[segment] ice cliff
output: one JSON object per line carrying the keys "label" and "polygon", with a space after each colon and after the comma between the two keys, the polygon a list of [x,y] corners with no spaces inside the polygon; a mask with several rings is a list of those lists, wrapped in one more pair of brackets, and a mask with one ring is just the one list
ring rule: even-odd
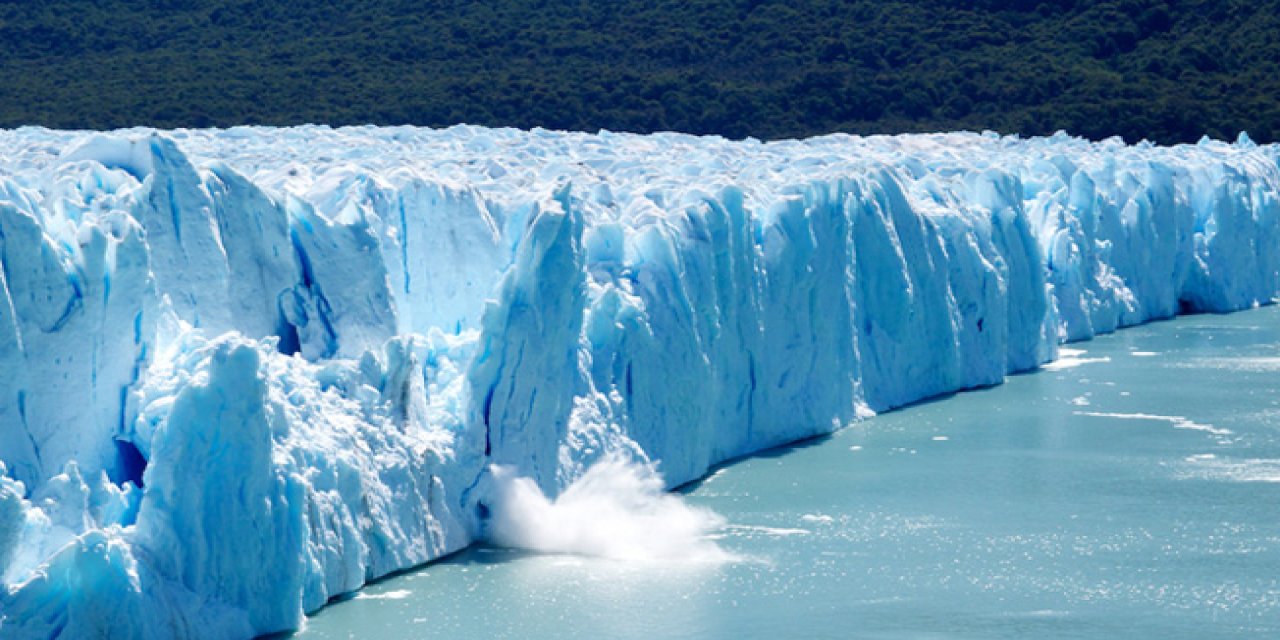
{"label": "ice cliff", "polygon": [[1280,288],[1280,149],[1240,141],[1175,147],[966,134],[863,138],[840,136],[772,143],[674,135],[576,134],[461,128],[302,128],[93,134],[27,129],[0,132],[0,634],[7,638],[232,638],[297,628],[307,613],[377,577],[439,557],[486,535],[496,464],[554,496],[600,459],[626,457],[656,463],[670,486],[694,479],[719,461],[831,430],[878,411],[950,391],[991,384],[1055,358],[1058,344],[1185,311],[1228,311],[1272,302]]}

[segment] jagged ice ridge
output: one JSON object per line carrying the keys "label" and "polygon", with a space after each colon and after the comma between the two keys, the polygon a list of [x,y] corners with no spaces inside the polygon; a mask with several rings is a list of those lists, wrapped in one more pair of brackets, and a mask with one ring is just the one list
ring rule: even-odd
{"label": "jagged ice ridge", "polygon": [[991,384],[1055,358],[1058,344],[1185,311],[1229,311],[1272,302],[1280,288],[1280,149],[1240,140],[1175,147],[969,134],[858,138],[844,135],[771,143],[676,135],[579,134],[458,127],[448,129],[303,127],[91,133],[22,129],[0,133],[0,630],[5,637],[230,638],[297,628],[307,613],[377,577],[440,557],[484,536],[494,464],[557,495],[597,460],[622,456],[656,464],[670,487],[696,478],[717,462],[839,428],[867,415],[938,394]]}

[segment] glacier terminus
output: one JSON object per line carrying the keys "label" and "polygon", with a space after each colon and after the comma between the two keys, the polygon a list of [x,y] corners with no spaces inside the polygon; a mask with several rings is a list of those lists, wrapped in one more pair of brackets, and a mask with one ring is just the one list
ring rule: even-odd
{"label": "glacier terminus", "polygon": [[379,577],[427,562],[488,538],[498,473],[519,476],[549,497],[560,494],[600,461],[631,460],[658,468],[667,487],[695,480],[717,463],[836,429],[885,410],[953,391],[991,385],[1057,358],[1059,345],[1184,312],[1226,312],[1272,303],[1280,292],[1280,149],[1247,139],[1168,147],[1057,136],[1031,139],[971,133],[862,137],[842,135],[770,143],[670,134],[567,133],[458,126],[447,129],[304,127],[94,133],[26,128],[0,132],[0,635],[6,638],[242,638],[299,628],[307,614]]}

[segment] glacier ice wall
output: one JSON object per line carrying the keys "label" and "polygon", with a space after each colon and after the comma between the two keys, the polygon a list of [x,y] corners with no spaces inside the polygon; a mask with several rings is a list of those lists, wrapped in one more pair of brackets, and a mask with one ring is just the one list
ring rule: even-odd
{"label": "glacier ice wall", "polygon": [[629,457],[657,464],[670,486],[693,480],[717,462],[838,428],[865,416],[934,395],[991,384],[1055,358],[1058,344],[1181,312],[1234,310],[1272,302],[1280,288],[1280,150],[1247,141],[1164,147],[1058,137],[1028,140],[971,134],[859,138],[841,135],[772,143],[683,136],[526,132],[461,126],[448,129],[314,127],[94,134],[28,129],[0,132],[0,588],[0,631],[7,637],[228,638],[296,628],[307,613],[377,577],[439,557],[484,536],[494,502],[494,464],[554,497],[598,461]]}

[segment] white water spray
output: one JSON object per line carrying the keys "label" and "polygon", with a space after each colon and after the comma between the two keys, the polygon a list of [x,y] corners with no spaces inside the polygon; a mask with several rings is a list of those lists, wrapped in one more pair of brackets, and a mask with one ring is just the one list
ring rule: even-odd
{"label": "white water spray", "polygon": [[618,457],[608,457],[594,465],[555,499],[548,499],[531,478],[515,476],[509,467],[493,467],[494,489],[487,538],[492,544],[547,553],[575,554],[629,561],[669,561],[715,563],[734,560],[733,555],[719,548],[710,536],[727,525],[724,518],[707,509],[691,505],[675,495],[666,492],[660,475],[649,465],[628,461]]}

